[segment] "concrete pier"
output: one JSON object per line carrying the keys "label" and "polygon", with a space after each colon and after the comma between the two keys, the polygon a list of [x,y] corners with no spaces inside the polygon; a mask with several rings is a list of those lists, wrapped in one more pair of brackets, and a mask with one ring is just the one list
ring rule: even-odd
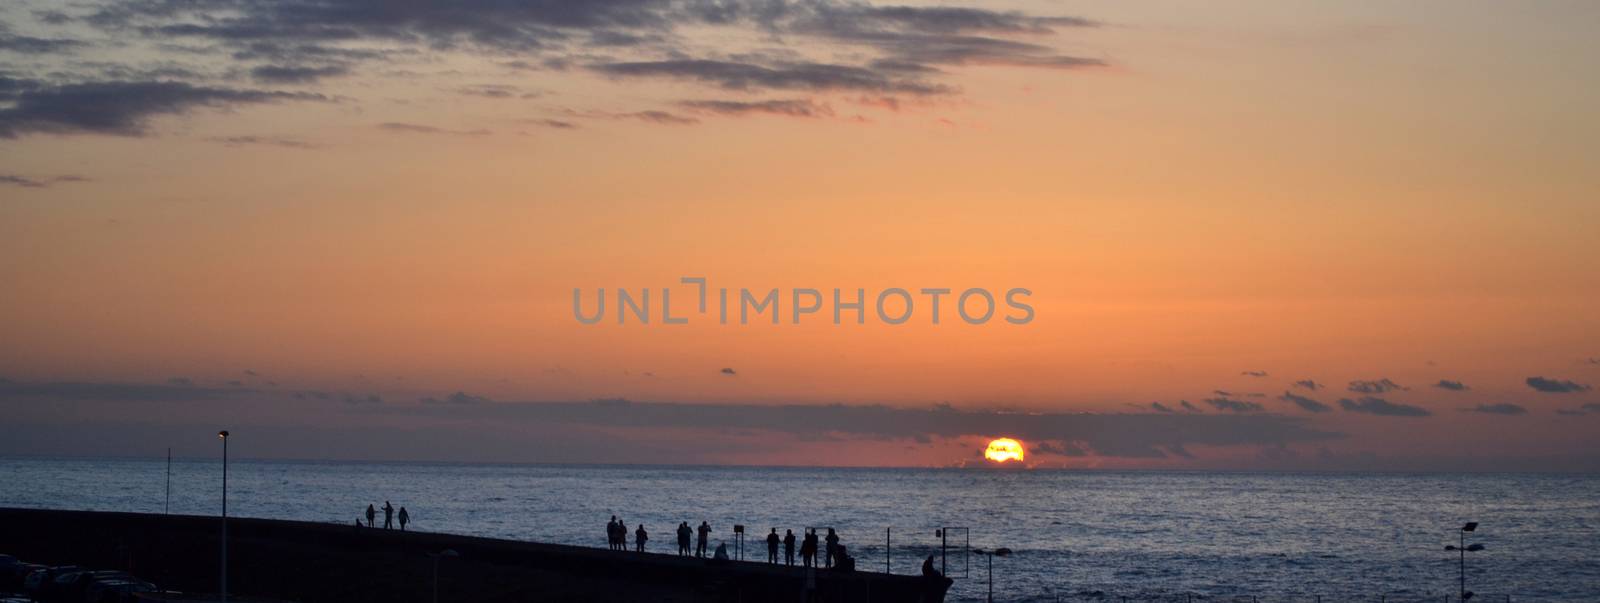
{"label": "concrete pier", "polygon": [[[424,602],[433,600],[435,555],[449,549],[460,555],[437,558],[439,602],[582,601],[745,602],[757,601],[937,603],[943,601],[950,580],[865,572],[815,571],[810,579],[803,569],[749,562],[716,562],[667,554],[644,554],[583,547],[295,521],[229,518],[229,593],[311,603],[359,601]],[[19,509],[0,509],[0,551],[32,562],[124,570],[167,589],[213,594],[218,589],[220,517]]]}

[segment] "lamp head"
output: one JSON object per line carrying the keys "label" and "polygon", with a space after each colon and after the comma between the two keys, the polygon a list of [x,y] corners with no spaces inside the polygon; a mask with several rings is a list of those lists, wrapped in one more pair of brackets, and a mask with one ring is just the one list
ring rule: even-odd
{"label": "lamp head", "polygon": [[1471,552],[1481,551],[1485,549],[1484,545],[1475,543],[1467,546],[1466,551]]}
{"label": "lamp head", "polygon": [[230,434],[228,430],[223,430],[218,432],[219,439],[226,439]]}
{"label": "lamp head", "polygon": [[1462,531],[1469,532],[1473,532],[1480,525],[1476,522],[1467,522],[1461,529]]}
{"label": "lamp head", "polygon": [[993,552],[994,555],[1003,557],[1008,556],[1012,553],[1011,549],[1004,547],[998,547]]}

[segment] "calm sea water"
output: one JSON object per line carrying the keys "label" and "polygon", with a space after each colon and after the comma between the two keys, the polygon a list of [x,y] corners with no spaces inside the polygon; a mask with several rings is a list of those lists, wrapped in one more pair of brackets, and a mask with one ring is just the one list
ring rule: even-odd
{"label": "calm sea water", "polygon": [[[1457,540],[1455,528],[1469,519],[1483,524],[1471,540],[1487,546],[1468,560],[1468,587],[1490,600],[1600,602],[1600,476],[1534,475],[1359,475],[688,467],[630,467],[234,461],[229,474],[230,515],[351,523],[369,504],[407,506],[417,530],[604,547],[604,525],[612,513],[652,531],[654,549],[670,553],[677,522],[707,520],[732,548],[731,527],[740,522],[763,538],[769,527],[834,526],[865,570],[883,571],[887,527],[893,572],[915,574],[924,556],[940,551],[936,527],[969,527],[971,547],[1010,547],[1015,555],[993,560],[997,601],[1154,600],[1195,600],[1325,601],[1439,601],[1456,590],[1457,558],[1442,549]],[[147,512],[164,510],[165,460],[0,459],[0,506]],[[208,515],[219,511],[220,462],[192,460],[172,464],[171,512]],[[985,558],[964,556],[955,538],[947,562],[958,577],[965,559],[970,576],[956,581],[951,600],[981,600],[988,586]]]}

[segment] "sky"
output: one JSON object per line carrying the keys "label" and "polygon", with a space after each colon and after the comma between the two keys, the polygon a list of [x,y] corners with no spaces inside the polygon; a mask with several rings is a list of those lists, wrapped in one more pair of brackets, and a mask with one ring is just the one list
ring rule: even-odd
{"label": "sky", "polygon": [[[230,428],[236,453],[263,458],[977,467],[990,438],[1019,438],[1033,468],[1600,471],[1600,202],[1600,43],[1595,2],[985,2],[922,4],[776,0],[559,2],[323,0],[18,1],[0,7],[0,455],[213,455],[215,429]],[[738,320],[741,290],[758,300],[776,290],[776,307]],[[833,291],[866,307],[834,325]],[[647,311],[618,314],[619,291]],[[992,318],[973,325],[985,297],[996,300]],[[731,320],[719,321],[718,293],[727,289]]]}

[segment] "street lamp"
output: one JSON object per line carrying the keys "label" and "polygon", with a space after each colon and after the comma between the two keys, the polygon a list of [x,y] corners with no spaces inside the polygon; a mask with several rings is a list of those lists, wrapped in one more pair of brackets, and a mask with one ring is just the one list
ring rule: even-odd
{"label": "street lamp", "polygon": [[436,553],[430,553],[429,555],[433,560],[433,594],[432,599],[433,603],[438,603],[439,598],[438,593],[439,589],[438,585],[439,581],[439,559],[445,557],[459,557],[459,553],[452,549],[446,549]]}
{"label": "street lamp", "polygon": [[986,551],[983,549],[973,549],[974,553],[987,556],[988,562],[988,603],[993,603],[994,586],[993,563],[994,556],[1007,557],[1012,553],[1011,549],[1004,547],[999,547],[990,551]]}
{"label": "street lamp", "polygon": [[1460,598],[1464,603],[1475,594],[1465,589],[1465,553],[1482,551],[1486,548],[1481,544],[1475,543],[1468,546],[1464,540],[1466,532],[1475,532],[1478,522],[1467,522],[1459,531],[1459,545],[1449,545],[1445,546],[1445,551],[1459,551],[1460,559],[1459,564]]}
{"label": "street lamp", "polygon": [[222,441],[223,451],[223,473],[222,506],[221,553],[220,576],[220,597],[222,602],[226,603],[228,595],[227,580],[227,499],[227,468],[228,464],[227,451],[227,444],[230,433],[226,430],[218,431],[218,437]]}

